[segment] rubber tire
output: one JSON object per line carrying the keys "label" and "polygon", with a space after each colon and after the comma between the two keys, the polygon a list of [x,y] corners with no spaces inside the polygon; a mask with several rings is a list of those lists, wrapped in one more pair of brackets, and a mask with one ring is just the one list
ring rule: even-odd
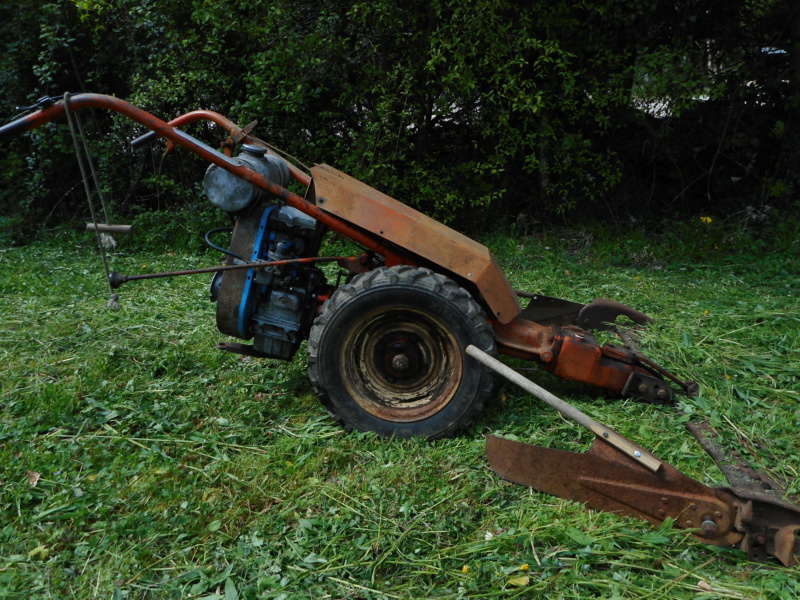
{"label": "rubber tire", "polygon": [[[349,430],[370,431],[385,437],[421,437],[432,439],[452,436],[473,424],[493,390],[493,372],[464,352],[470,343],[491,355],[497,354],[493,331],[480,307],[470,294],[448,278],[427,269],[408,266],[389,267],[383,267],[356,277],[348,284],[342,286],[325,302],[310,331],[308,346],[308,376],[315,391],[331,417]],[[397,382],[394,366],[410,363],[423,368],[406,368]],[[402,355],[400,363],[392,362],[387,347]],[[399,346],[389,342],[394,335]]]}

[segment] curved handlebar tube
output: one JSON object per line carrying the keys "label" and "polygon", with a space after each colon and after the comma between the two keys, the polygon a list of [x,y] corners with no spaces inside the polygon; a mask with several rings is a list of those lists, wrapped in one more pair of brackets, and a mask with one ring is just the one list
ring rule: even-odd
{"label": "curved handlebar tube", "polygon": [[[123,100],[103,94],[86,93],[73,96],[69,99],[69,108],[73,111],[89,108],[100,108],[119,113],[148,128],[156,135],[188,150],[259,188],[266,190],[288,205],[305,213],[334,230],[375,252],[391,258],[397,264],[417,264],[413,257],[397,248],[386,247],[380,237],[353,225],[319,208],[313,203],[267,179],[246,167],[238,165],[227,157],[201,142],[177,129],[174,124],[184,124],[204,118],[211,120],[230,131],[229,127],[238,130],[237,126],[226,118],[210,111],[197,111],[181,116],[169,123]],[[41,126],[65,115],[66,108],[63,100],[0,127],[0,142]]]}
{"label": "curved handlebar tube", "polygon": [[[168,122],[169,125],[176,128],[181,127],[200,120],[208,120],[218,125],[232,135],[242,135],[242,142],[253,143],[260,146],[265,144],[256,138],[245,133],[243,129],[222,114],[207,110],[196,110],[184,114]],[[159,136],[156,132],[152,130],[131,141],[131,147],[135,149],[153,142],[157,140]],[[311,177],[291,163],[287,162],[291,176],[305,186],[310,185]]]}

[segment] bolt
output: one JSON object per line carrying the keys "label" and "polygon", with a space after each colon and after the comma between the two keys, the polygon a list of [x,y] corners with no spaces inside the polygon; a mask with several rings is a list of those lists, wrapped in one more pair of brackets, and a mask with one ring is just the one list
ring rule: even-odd
{"label": "bolt", "polygon": [[755,539],[756,539],[757,543],[761,545],[765,544],[766,540],[766,538],[764,534],[761,534],[757,535]]}
{"label": "bolt", "polygon": [[658,509],[657,512],[658,516],[663,518],[666,514],[666,511],[663,509]]}
{"label": "bolt", "polygon": [[701,525],[701,529],[703,534],[706,538],[714,538],[717,536],[718,530],[717,524],[711,519],[704,519]]}
{"label": "bolt", "polygon": [[639,458],[641,457],[641,452],[637,450],[638,451],[634,451],[633,456],[638,459]]}
{"label": "bolt", "polygon": [[656,396],[661,400],[665,400],[668,396],[668,394],[666,390],[662,388],[657,391]]}
{"label": "bolt", "polygon": [[542,362],[547,363],[551,362],[553,359],[553,355],[551,352],[547,351],[541,354],[541,358]]}
{"label": "bolt", "polygon": [[406,355],[401,353],[394,356],[392,360],[392,368],[397,371],[401,372],[407,370],[409,366],[409,360]]}
{"label": "bolt", "polygon": [[714,516],[718,518],[721,518],[723,515],[724,514],[720,511],[715,511]]}
{"label": "bolt", "polygon": [[648,390],[647,385],[643,383],[638,386],[638,392],[641,394],[645,394]]}
{"label": "bolt", "polygon": [[690,507],[690,509],[694,511],[695,510],[697,510],[697,505],[695,504],[691,504]]}
{"label": "bolt", "polygon": [[669,503],[668,498],[664,497],[661,498],[661,503],[665,505],[667,505]]}
{"label": "bolt", "polygon": [[687,520],[686,523],[686,527],[689,528],[693,527],[693,521],[691,520]]}

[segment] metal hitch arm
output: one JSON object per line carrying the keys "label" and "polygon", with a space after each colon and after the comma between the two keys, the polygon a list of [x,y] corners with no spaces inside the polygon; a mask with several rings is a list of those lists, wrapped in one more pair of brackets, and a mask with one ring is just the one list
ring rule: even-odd
{"label": "metal hitch arm", "polygon": [[671,517],[676,527],[693,530],[696,538],[712,545],[739,547],[752,560],[763,560],[772,555],[786,566],[795,566],[800,549],[796,534],[800,531],[800,508],[758,492],[736,487],[709,487],[689,477],[525,378],[474,346],[469,346],[465,352],[595,433],[596,437],[587,453],[577,453],[525,444],[491,435],[487,437],[487,456],[490,466],[500,477],[548,494],[585,503],[595,509],[638,517],[656,525]]}

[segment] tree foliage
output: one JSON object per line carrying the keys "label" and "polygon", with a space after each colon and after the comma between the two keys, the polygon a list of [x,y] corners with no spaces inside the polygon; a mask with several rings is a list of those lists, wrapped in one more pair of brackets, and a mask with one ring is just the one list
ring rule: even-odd
{"label": "tree foliage", "polygon": [[[630,0],[529,3],[500,0],[410,2],[337,0],[256,0],[224,2],[217,0],[33,0],[23,6],[0,8],[0,36],[5,47],[0,62],[0,112],[8,121],[19,107],[41,96],[86,91],[117,95],[167,119],[197,108],[216,110],[243,124],[259,118],[258,134],[309,163],[325,161],[445,220],[468,221],[471,214],[546,221],[556,217],[695,214],[701,210],[730,215],[745,210],[797,210],[800,100],[800,7],[789,0],[678,1]],[[185,153],[133,152],[124,143],[139,132],[128,122],[100,113],[85,116],[115,209],[122,214],[199,202],[197,188],[205,165]],[[64,125],[51,125],[6,146],[0,154],[2,213],[35,229],[79,215],[82,190]]]}

